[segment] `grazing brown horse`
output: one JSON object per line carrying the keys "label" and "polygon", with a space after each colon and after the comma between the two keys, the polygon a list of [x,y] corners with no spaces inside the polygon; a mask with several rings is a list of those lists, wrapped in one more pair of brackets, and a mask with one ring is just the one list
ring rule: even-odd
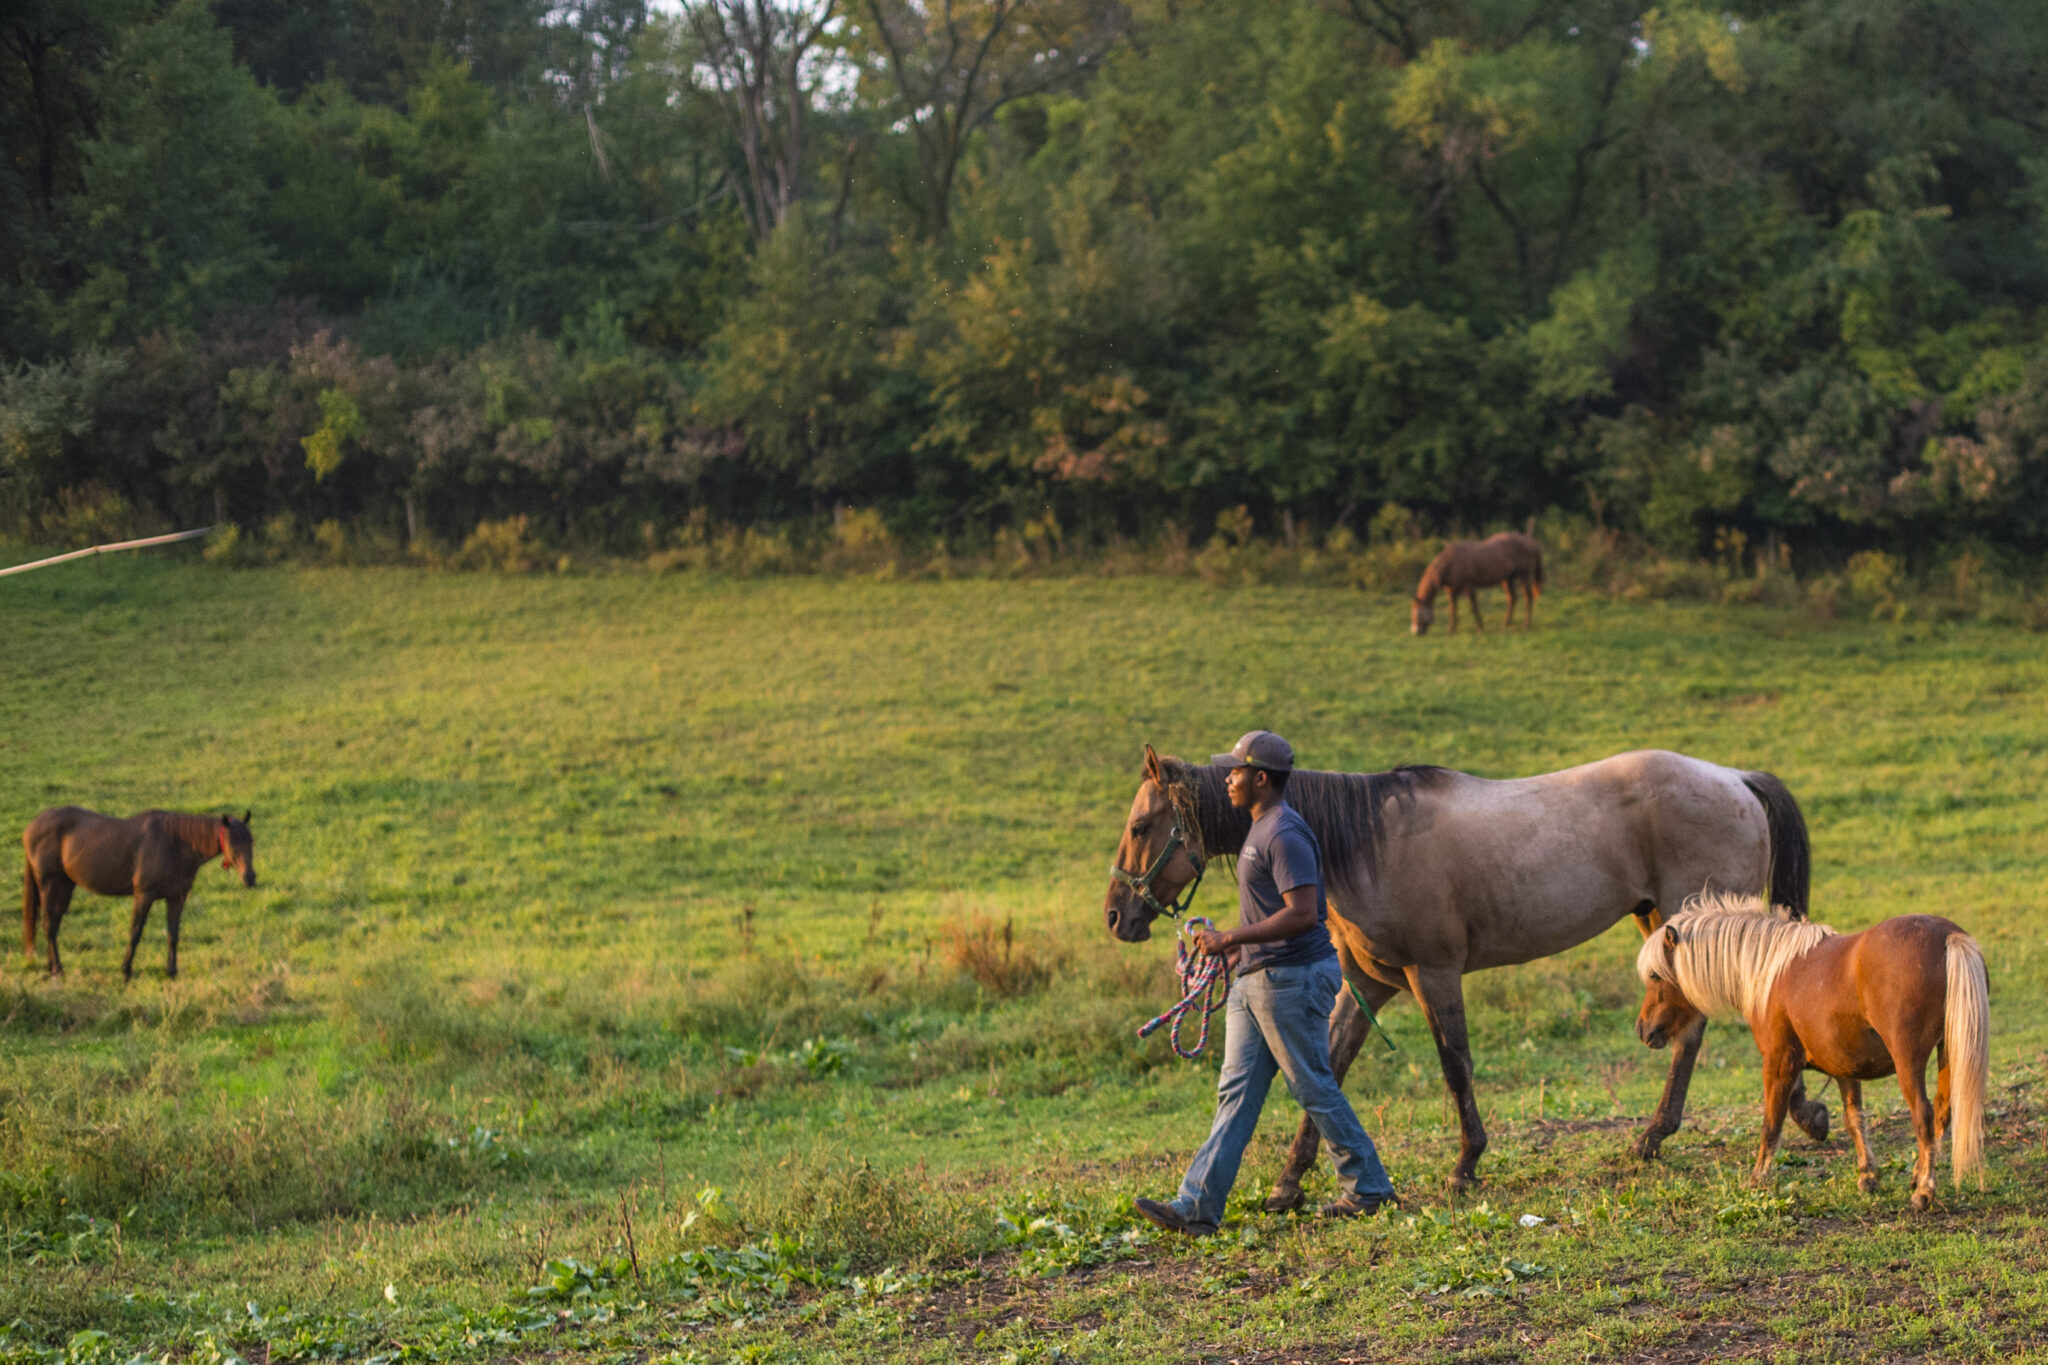
{"label": "grazing brown horse", "polygon": [[1435,618],[1433,602],[1439,588],[1449,592],[1450,632],[1456,633],[1458,596],[1462,591],[1470,601],[1475,627],[1484,632],[1475,590],[1504,584],[1508,595],[1507,624],[1511,628],[1518,582],[1527,600],[1525,629],[1532,627],[1536,599],[1545,581],[1541,545],[1529,535],[1504,531],[1481,541],[1452,541],[1424,570],[1411,605],[1411,632],[1417,635],[1425,634]]}
{"label": "grazing brown horse", "polygon": [[[1635,751],[1559,772],[1508,781],[1487,780],[1436,767],[1405,767],[1373,775],[1295,770],[1285,799],[1309,825],[1321,847],[1331,930],[1348,983],[1374,1012],[1405,988],[1422,1008],[1459,1115],[1463,1143],[1449,1183],[1456,1189],[1472,1184],[1487,1138],[1475,1099],[1462,989],[1463,973],[1540,959],[1585,942],[1632,915],[1645,934],[1702,887],[1771,886],[1774,898],[1797,907],[1806,903],[1810,866],[1807,832],[1796,802],[1777,778],[1663,751]],[[1104,913],[1110,933],[1127,942],[1145,940],[1157,915],[1173,913],[1210,858],[1241,850],[1250,820],[1227,800],[1222,769],[1159,756],[1147,745],[1144,774],[1116,852]],[[1634,1150],[1648,1160],[1678,1126],[1705,1025],[1678,1038],[1664,1097]],[[1349,994],[1340,994],[1329,1024],[1333,1068],[1341,1080],[1365,1037],[1366,1019]],[[1319,1145],[1314,1127],[1305,1122],[1267,1207],[1292,1207]],[[1827,1132],[1827,1110],[1799,1095],[1793,1117],[1817,1139]]]}
{"label": "grazing brown horse", "polygon": [[[1988,1033],[1988,988],[1982,949],[1962,928],[1942,917],[1907,914],[1849,935],[1767,911],[1755,896],[1704,895],[1645,940],[1636,965],[1646,990],[1637,1025],[1641,1041],[1654,1048],[1697,1027],[1706,1015],[1735,1011],[1748,1021],[1763,1057],[1764,1129],[1751,1180],[1761,1183],[1769,1173],[1793,1086],[1806,1068],[1834,1077],[1842,1093],[1845,1123],[1855,1143],[1860,1189],[1874,1193],[1879,1181],[1862,1122],[1860,1082],[1896,1074],[1919,1142],[1910,1202],[1915,1211],[1928,1209],[1934,1193],[1933,1169],[1943,1132],[1954,1118],[1952,1164],[1954,1183],[1981,1167]],[[1937,1099],[1930,1105],[1924,1079],[1927,1060],[1940,1050]]]}
{"label": "grazing brown horse", "polygon": [[133,896],[129,946],[121,968],[125,980],[132,977],[134,956],[153,903],[165,900],[168,937],[167,977],[176,978],[180,925],[185,903],[198,870],[212,857],[221,856],[225,868],[238,871],[245,888],[257,885],[248,815],[215,817],[150,810],[125,820],[76,807],[55,807],[38,814],[24,832],[23,936],[25,953],[33,957],[38,914],[46,932],[49,975],[63,975],[57,938],[75,887],[108,896]]}

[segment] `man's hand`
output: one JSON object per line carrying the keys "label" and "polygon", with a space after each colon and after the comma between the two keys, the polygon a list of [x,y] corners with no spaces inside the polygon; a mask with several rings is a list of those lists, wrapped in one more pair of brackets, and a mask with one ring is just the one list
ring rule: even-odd
{"label": "man's hand", "polygon": [[1233,950],[1226,933],[1210,928],[1202,928],[1194,931],[1193,942],[1197,951],[1203,954],[1214,956],[1233,954]]}

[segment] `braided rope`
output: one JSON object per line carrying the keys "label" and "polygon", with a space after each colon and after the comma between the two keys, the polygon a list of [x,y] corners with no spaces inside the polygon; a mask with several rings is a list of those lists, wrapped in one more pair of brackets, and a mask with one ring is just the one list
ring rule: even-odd
{"label": "braided rope", "polygon": [[[1210,1027],[1210,1016],[1226,1003],[1229,986],[1227,962],[1224,957],[1191,952],[1187,937],[1177,943],[1176,971],[1184,994],[1180,1000],[1142,1026],[1136,1035],[1142,1040],[1170,1022],[1169,1041],[1176,1055],[1186,1060],[1196,1060],[1206,1048]],[[1188,1015],[1199,1008],[1200,1032],[1192,1049],[1183,1048],[1180,1038],[1180,1030]],[[1190,931],[1197,927],[1214,928],[1213,922],[1203,917],[1191,917],[1185,924]]]}

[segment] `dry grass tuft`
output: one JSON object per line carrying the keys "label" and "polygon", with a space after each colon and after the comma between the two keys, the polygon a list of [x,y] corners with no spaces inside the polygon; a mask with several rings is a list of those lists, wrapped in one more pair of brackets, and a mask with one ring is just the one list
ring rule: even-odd
{"label": "dry grass tuft", "polygon": [[1005,998],[1021,997],[1041,990],[1053,980],[1059,964],[1050,948],[1036,949],[1018,944],[1012,916],[1006,915],[998,926],[992,916],[977,913],[970,919],[951,923],[945,930],[946,959],[967,974],[991,994]]}

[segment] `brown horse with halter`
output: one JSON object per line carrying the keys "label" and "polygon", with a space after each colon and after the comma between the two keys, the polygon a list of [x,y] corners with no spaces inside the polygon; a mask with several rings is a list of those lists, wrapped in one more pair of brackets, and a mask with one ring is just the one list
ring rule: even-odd
{"label": "brown horse with halter", "polygon": [[1525,630],[1533,625],[1535,602],[1545,581],[1541,546],[1532,536],[1504,531],[1481,541],[1452,541],[1425,568],[1411,603],[1411,632],[1417,635],[1425,634],[1435,618],[1433,603],[1439,589],[1449,592],[1450,632],[1456,632],[1458,598],[1461,592],[1470,600],[1474,625],[1484,633],[1475,590],[1503,584],[1508,594],[1507,627],[1512,627],[1518,583],[1526,597]]}
{"label": "brown horse with halter", "polygon": [[245,888],[257,885],[249,814],[210,816],[151,810],[124,820],[77,807],[55,807],[38,814],[24,832],[23,940],[25,953],[33,958],[39,914],[46,933],[50,976],[63,975],[58,943],[60,927],[76,886],[106,896],[133,896],[129,945],[121,967],[124,979],[132,978],[134,957],[152,905],[159,899],[165,901],[168,937],[167,977],[178,976],[177,954],[183,909],[198,870],[215,855],[222,858],[224,867],[238,872]]}
{"label": "brown horse with halter", "polygon": [[[1958,924],[1929,914],[1900,916],[1851,935],[1766,910],[1755,896],[1706,896],[1696,899],[1644,942],[1636,967],[1646,989],[1636,1031],[1652,1049],[1696,1029],[1710,1013],[1737,1012],[1749,1023],[1763,1058],[1764,1128],[1751,1180],[1760,1183],[1768,1176],[1793,1087],[1806,1068],[1836,1079],[1855,1146],[1861,1191],[1872,1194],[1879,1182],[1862,1121],[1860,1082],[1896,1074],[1919,1143],[1909,1204],[1917,1211],[1930,1207],[1934,1191],[1933,1169],[1944,1130],[1953,1122],[1952,1170],[1955,1182],[1981,1167],[1988,1042],[1988,986],[1981,948]],[[1938,1094],[1930,1105],[1924,1079],[1927,1061],[1939,1049]]]}
{"label": "brown horse with halter", "polygon": [[[1810,875],[1807,835],[1797,804],[1778,778],[1663,751],[1637,751],[1538,777],[1495,782],[1435,767],[1405,767],[1373,775],[1295,770],[1285,799],[1307,822],[1321,845],[1330,927],[1352,995],[1340,995],[1331,1017],[1332,1066],[1341,1080],[1366,1036],[1367,1016],[1407,989],[1424,1013],[1461,1120],[1461,1152],[1449,1180],[1454,1189],[1469,1186],[1488,1141],[1475,1099],[1462,989],[1464,973],[1544,958],[1585,942],[1632,915],[1645,935],[1703,887],[1763,886],[1768,875],[1775,900],[1803,909]],[[1128,943],[1147,939],[1154,918],[1182,912],[1208,860],[1241,849],[1249,821],[1228,802],[1221,769],[1159,756],[1147,745],[1144,773],[1118,846],[1104,909],[1109,932]],[[1703,1021],[1678,1039],[1663,1098],[1634,1150],[1648,1160],[1678,1126],[1705,1025]],[[1267,1207],[1292,1208],[1319,1145],[1314,1126],[1304,1123]],[[1794,1087],[1794,1118],[1818,1140],[1827,1134],[1827,1110]]]}

